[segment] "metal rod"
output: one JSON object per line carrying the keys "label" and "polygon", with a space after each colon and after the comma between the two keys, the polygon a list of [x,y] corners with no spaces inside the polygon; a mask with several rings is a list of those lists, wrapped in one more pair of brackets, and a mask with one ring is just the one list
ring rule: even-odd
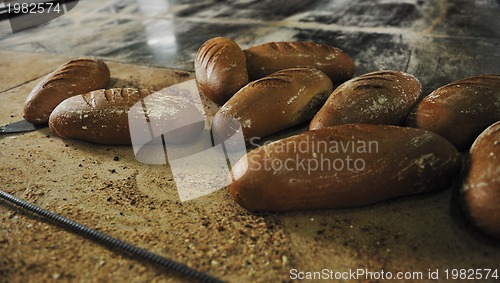
{"label": "metal rod", "polygon": [[94,241],[99,243],[110,249],[116,249],[133,257],[139,258],[162,267],[168,270],[175,271],[183,275],[201,282],[214,283],[224,282],[208,274],[191,268],[186,265],[176,262],[148,251],[95,230],[81,224],[49,211],[15,197],[1,190],[0,191],[0,198],[1,198],[26,210],[50,220],[66,229],[87,237]]}

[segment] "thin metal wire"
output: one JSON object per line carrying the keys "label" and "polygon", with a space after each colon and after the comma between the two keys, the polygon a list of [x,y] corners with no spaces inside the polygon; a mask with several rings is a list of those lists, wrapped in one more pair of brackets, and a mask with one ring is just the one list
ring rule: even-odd
{"label": "thin metal wire", "polygon": [[134,257],[139,258],[162,267],[168,270],[175,271],[189,278],[208,283],[221,283],[222,281],[203,272],[191,268],[186,265],[176,262],[143,249],[98,231],[54,213],[44,209],[20,199],[0,190],[0,198],[5,200],[35,214],[39,215],[52,221],[66,229],[70,230],[79,234],[87,237],[103,245],[108,248],[117,249],[125,253]]}

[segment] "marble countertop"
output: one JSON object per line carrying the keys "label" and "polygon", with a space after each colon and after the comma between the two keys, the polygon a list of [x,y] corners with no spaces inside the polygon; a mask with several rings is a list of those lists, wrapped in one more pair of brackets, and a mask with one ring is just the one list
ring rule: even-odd
{"label": "marble countertop", "polygon": [[194,54],[204,41],[215,36],[229,36],[244,48],[269,41],[311,41],[333,45],[342,48],[355,59],[358,74],[384,69],[395,69],[409,72],[421,80],[426,93],[453,80],[469,76],[487,73],[500,73],[500,0],[458,0],[454,1],[438,0],[379,0],[373,1],[351,0],[316,0],[263,1],[253,0],[219,1],[213,0],[198,1],[173,0],[104,0],[100,1],[81,1],[66,14],[46,24],[12,34],[8,21],[0,21],[0,50],[6,50],[74,56],[91,55],[117,62],[188,70],[192,70]]}

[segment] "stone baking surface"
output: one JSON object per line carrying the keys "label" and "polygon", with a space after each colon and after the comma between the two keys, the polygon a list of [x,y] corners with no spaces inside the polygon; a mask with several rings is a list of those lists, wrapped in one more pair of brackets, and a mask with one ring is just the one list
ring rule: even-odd
{"label": "stone baking surface", "polygon": [[[308,271],[361,269],[396,272],[440,270],[441,276],[446,268],[499,268],[500,243],[484,236],[469,227],[458,210],[456,186],[437,193],[397,199],[357,209],[306,211],[279,214],[269,213],[253,214],[236,205],[225,189],[188,202],[180,202],[169,165],[145,165],[136,161],[131,147],[102,146],[59,138],[45,128],[37,131],[21,134],[0,135],[0,189],[66,217],[230,282],[287,282],[290,269]],[[356,75],[383,69],[406,71],[421,80],[426,95],[439,86],[461,78],[488,73],[500,74],[500,1],[392,0],[249,1],[245,0],[223,1],[103,0],[99,1],[82,1],[65,15],[44,25],[12,34],[6,19],[0,22],[0,125],[21,120],[23,103],[30,90],[47,74],[68,60],[80,56],[98,56],[109,64],[113,86],[157,89],[193,78],[193,59],[198,48],[205,40],[217,36],[229,36],[244,48],[271,41],[311,41],[330,44],[341,48],[353,57],[357,66]],[[0,282],[190,282],[181,277],[111,251],[0,201]],[[480,282],[494,282],[492,278]]]}

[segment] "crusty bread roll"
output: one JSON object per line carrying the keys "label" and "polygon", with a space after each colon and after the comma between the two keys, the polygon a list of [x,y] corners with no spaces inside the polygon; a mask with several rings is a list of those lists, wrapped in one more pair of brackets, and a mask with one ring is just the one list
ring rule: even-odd
{"label": "crusty bread roll", "polygon": [[254,149],[236,163],[232,169],[234,182],[229,185],[229,193],[234,200],[248,210],[285,211],[304,209],[341,208],[361,206],[400,196],[408,195],[445,189],[460,170],[460,156],[454,146],[445,139],[431,132],[420,129],[366,124],[351,124],[330,127],[307,132],[270,143]]}
{"label": "crusty bread roll", "polygon": [[195,57],[195,74],[197,85],[201,93],[214,102],[220,105],[224,104],[230,98],[242,87],[248,83],[248,75],[246,67],[246,59],[240,47],[235,42],[228,38],[224,37],[216,37],[205,42],[199,49]]}
{"label": "crusty bread roll", "polygon": [[247,61],[247,66],[250,80],[258,79],[280,70],[298,67],[315,68],[325,73],[335,83],[343,82],[351,78],[355,72],[355,65],[349,55],[340,49],[329,45],[310,42],[271,42],[249,48],[244,51]]}
{"label": "crusty bread roll", "polygon": [[35,87],[28,96],[25,102],[24,109],[24,118],[29,122],[36,124],[44,124],[48,122],[50,114],[57,105],[67,98],[76,95],[107,87],[110,81],[110,73],[108,67],[104,62],[93,57],[83,57],[69,61],[48,75],[39,83]]}
{"label": "crusty bread roll", "polygon": [[420,81],[412,75],[398,71],[378,71],[359,76],[345,82],[333,91],[324,105],[318,112],[312,120],[309,127],[310,130],[336,125],[355,123],[381,124],[384,125],[399,125],[403,123],[408,113],[412,107],[419,99],[422,93],[422,87]]}
{"label": "crusty bread roll", "polygon": [[467,150],[481,132],[487,127],[500,119],[500,75],[481,75],[483,76],[472,77],[453,82],[437,89],[421,101],[413,108],[408,116],[407,125],[412,127],[416,127],[432,131],[446,138],[454,144],[460,151]]}
{"label": "crusty bread roll", "polygon": [[[155,94],[147,97],[151,92],[144,89],[122,88],[106,90],[99,90],[69,98],[59,104],[50,116],[49,125],[51,131],[64,138],[80,140],[107,145],[131,145],[131,134],[151,137],[150,126],[158,135],[168,133],[165,137],[165,142],[174,143],[190,142],[204,129],[204,122],[201,112],[183,96],[164,96]],[[130,133],[129,123],[142,124],[143,128],[133,127],[136,132]],[[130,114],[129,111],[137,103],[141,103],[144,107],[134,107],[134,113]],[[192,124],[186,125],[185,121],[196,121]],[[193,114],[197,119],[192,119]]]}
{"label": "crusty bread roll", "polygon": [[471,147],[468,167],[466,171],[461,193],[462,207],[465,213],[472,224],[485,233],[494,237],[500,240],[500,121],[490,126],[479,135]]}
{"label": "crusty bread roll", "polygon": [[65,100],[56,107],[50,116],[49,121],[49,126],[51,131],[64,138],[81,140],[99,144],[114,145],[125,145],[131,143],[130,135],[129,131],[127,111],[137,102],[151,93],[147,89],[117,88],[108,90],[102,89],[71,97]]}
{"label": "crusty bread roll", "polygon": [[255,138],[259,139],[279,131],[306,121],[312,118],[331,92],[333,87],[331,80],[322,72],[316,69],[300,68],[295,68],[279,71],[264,78],[249,83],[239,91],[227,102],[221,107],[214,117],[212,124],[212,131],[217,141],[225,140],[233,135],[236,129],[233,119],[240,123],[244,137],[247,142]]}

